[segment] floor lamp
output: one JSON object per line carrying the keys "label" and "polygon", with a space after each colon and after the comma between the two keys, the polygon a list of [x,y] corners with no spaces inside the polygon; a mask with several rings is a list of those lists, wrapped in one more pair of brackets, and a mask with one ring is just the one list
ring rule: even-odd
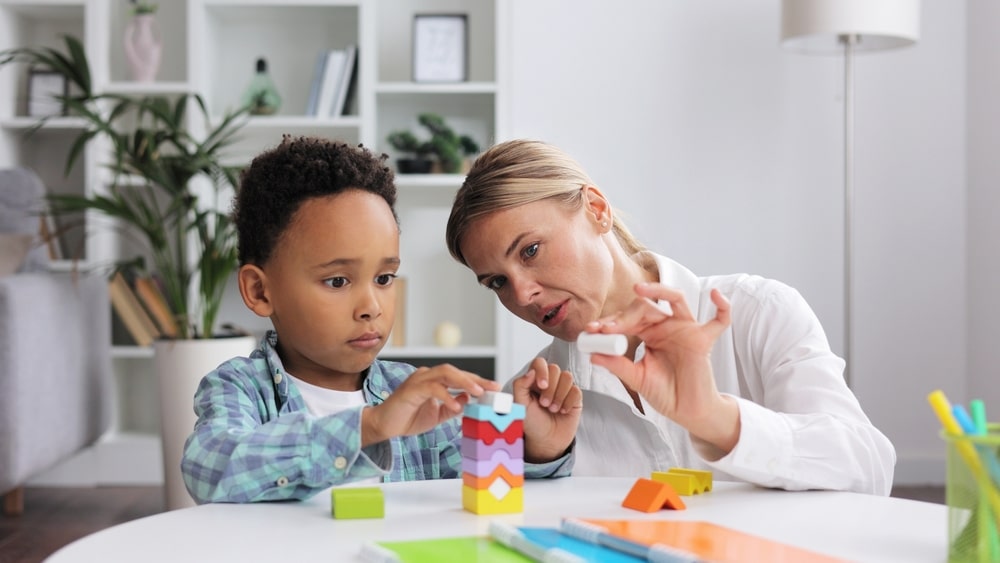
{"label": "floor lamp", "polygon": [[853,172],[854,162],[853,146],[854,120],[853,57],[859,53],[903,47],[914,44],[919,37],[920,0],[782,0],[781,44],[783,48],[807,54],[836,55],[844,57],[844,184],[844,338],[845,380],[851,385],[852,288],[853,218],[854,184]]}

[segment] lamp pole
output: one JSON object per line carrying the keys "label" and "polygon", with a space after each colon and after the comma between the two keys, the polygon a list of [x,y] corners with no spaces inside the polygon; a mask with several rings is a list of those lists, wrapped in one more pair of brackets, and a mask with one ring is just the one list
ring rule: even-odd
{"label": "lamp pole", "polygon": [[845,62],[844,69],[844,253],[843,257],[844,287],[844,335],[843,348],[845,364],[844,377],[849,388],[852,381],[852,306],[852,267],[854,243],[853,236],[854,180],[853,176],[854,162],[854,104],[853,61],[855,47],[859,41],[859,34],[845,34],[840,36],[840,41],[844,47]]}

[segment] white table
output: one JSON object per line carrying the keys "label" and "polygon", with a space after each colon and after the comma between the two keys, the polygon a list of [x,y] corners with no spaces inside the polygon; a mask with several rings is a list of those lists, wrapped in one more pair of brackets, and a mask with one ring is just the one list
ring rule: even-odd
{"label": "white table", "polygon": [[486,535],[488,523],[495,517],[513,525],[557,527],[562,517],[703,520],[841,558],[858,561],[941,562],[947,560],[947,508],[942,505],[909,500],[839,492],[790,492],[762,489],[743,484],[716,482],[712,492],[683,498],[688,509],[645,514],[619,506],[635,479],[574,477],[554,480],[528,480],[525,484],[523,514],[477,516],[461,508],[461,479],[384,484],[385,519],[337,521],[330,516],[330,494],[324,492],[305,502],[265,503],[247,505],[215,504],[177,510],[131,521],[82,538],[51,555],[50,563],[106,561],[174,562],[179,561],[255,561],[278,563],[301,561],[357,561],[361,545],[367,541],[477,535]]}

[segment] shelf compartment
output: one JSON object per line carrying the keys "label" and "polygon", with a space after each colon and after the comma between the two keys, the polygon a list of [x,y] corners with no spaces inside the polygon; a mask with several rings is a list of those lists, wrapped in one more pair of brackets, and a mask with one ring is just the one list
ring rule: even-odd
{"label": "shelf compartment", "polygon": [[376,96],[377,113],[376,139],[378,150],[387,153],[395,160],[401,155],[391,147],[386,140],[390,133],[400,130],[411,130],[420,141],[429,138],[430,134],[418,121],[418,115],[427,112],[439,114],[458,135],[468,135],[483,148],[494,143],[496,135],[495,120],[496,96],[492,93],[441,92],[428,91],[419,93],[397,92],[383,92]]}
{"label": "shelf compartment", "polygon": [[[207,54],[199,81],[207,87],[209,107],[214,115],[239,107],[241,96],[253,77],[256,58],[266,58],[269,73],[278,86],[282,101],[278,115],[304,115],[315,72],[317,56],[326,51],[359,44],[359,7],[355,4],[340,4],[325,2],[295,3],[291,5],[273,2],[247,3],[209,2],[205,8],[204,30],[196,31],[204,46],[203,52]],[[367,55],[359,51],[359,56]]]}
{"label": "shelf compartment", "polygon": [[[156,76],[157,82],[150,84],[168,83],[186,83],[189,79],[187,66],[188,60],[187,23],[189,19],[188,10],[189,2],[175,1],[160,1],[154,16],[160,31],[162,41],[161,62]],[[132,18],[133,8],[130,0],[111,0],[110,5],[110,19],[108,51],[109,65],[109,78],[112,83],[128,83],[132,77],[123,44],[126,27]]]}
{"label": "shelf compartment", "polygon": [[378,58],[377,78],[378,82],[402,82],[411,81],[413,76],[412,67],[413,23],[415,14],[467,14],[468,82],[494,82],[496,78],[496,31],[495,24],[497,7],[495,0],[480,0],[460,3],[435,0],[413,0],[405,3],[393,2],[375,2]]}

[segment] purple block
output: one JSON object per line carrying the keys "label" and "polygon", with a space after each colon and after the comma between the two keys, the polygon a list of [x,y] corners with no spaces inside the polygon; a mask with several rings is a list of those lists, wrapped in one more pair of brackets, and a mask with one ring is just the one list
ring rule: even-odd
{"label": "purple block", "polygon": [[505,450],[497,450],[491,457],[477,460],[464,457],[462,459],[462,467],[463,473],[468,473],[476,477],[488,477],[495,471],[498,466],[503,465],[511,474],[518,475],[523,475],[524,471],[523,458],[511,458]]}
{"label": "purple block", "polygon": [[505,451],[508,455],[510,459],[523,459],[524,455],[524,447],[523,438],[518,438],[513,444],[509,444],[503,440],[495,440],[490,446],[478,439],[467,437],[463,437],[461,443],[460,450],[463,457],[475,460],[490,459],[496,451]]}

